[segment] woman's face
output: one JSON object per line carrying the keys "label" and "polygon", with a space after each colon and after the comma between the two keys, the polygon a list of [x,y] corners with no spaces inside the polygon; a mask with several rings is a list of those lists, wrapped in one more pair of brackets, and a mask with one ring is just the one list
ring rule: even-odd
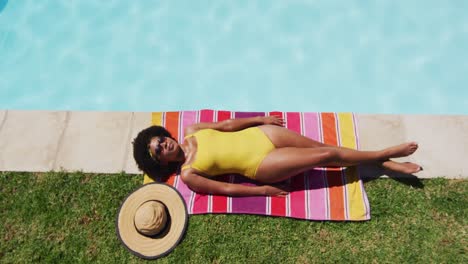
{"label": "woman's face", "polygon": [[149,145],[149,150],[151,153],[152,157],[160,162],[160,164],[164,165],[171,161],[176,161],[177,155],[179,151],[179,145],[176,141],[169,137],[153,137]]}

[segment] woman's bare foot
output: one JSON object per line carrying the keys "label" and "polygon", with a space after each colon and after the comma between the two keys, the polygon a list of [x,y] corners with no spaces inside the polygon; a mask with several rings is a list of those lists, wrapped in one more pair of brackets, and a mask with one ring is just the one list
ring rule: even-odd
{"label": "woman's bare foot", "polygon": [[417,164],[409,162],[397,162],[389,160],[382,163],[382,167],[393,171],[407,174],[411,174],[416,173],[422,170],[421,166]]}
{"label": "woman's bare foot", "polygon": [[386,158],[394,158],[405,157],[410,155],[414,153],[418,148],[418,144],[415,142],[408,142],[410,143],[406,143],[391,147],[387,148],[383,150],[383,153],[385,153]]}

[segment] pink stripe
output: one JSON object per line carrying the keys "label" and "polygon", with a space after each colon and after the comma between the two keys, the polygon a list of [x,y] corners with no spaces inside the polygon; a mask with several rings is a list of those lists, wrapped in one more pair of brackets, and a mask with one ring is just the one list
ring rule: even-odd
{"label": "pink stripe", "polygon": [[183,181],[179,181],[179,183],[177,187],[177,189],[180,193],[184,199],[186,203],[187,207],[188,213],[192,215],[193,211],[191,204],[192,193],[193,193],[189,188]]}
{"label": "pink stripe", "polygon": [[[195,199],[195,205],[193,209],[194,213],[199,213],[201,214],[210,212],[210,206],[209,206],[213,198],[213,195],[196,194]],[[213,122],[214,120],[214,112],[215,111],[206,109],[200,111],[200,122]]]}
{"label": "pink stripe", "polygon": [[[289,207],[290,205],[289,214],[292,217],[299,218],[303,218],[306,216],[305,195],[306,197],[305,191],[303,187],[305,181],[304,174],[300,174],[295,177],[291,178],[290,182],[292,189],[297,191],[291,192],[289,196]],[[291,112],[286,114],[288,129],[289,129],[298,133],[301,134],[301,120],[300,113]]]}
{"label": "pink stripe", "polygon": [[300,174],[291,179],[291,186],[294,191],[290,193],[290,217],[299,218],[306,218],[306,190],[304,190],[305,182],[305,174]]}
{"label": "pink stripe", "polygon": [[[233,213],[259,214],[266,214],[266,197],[262,196],[252,196],[250,197],[232,197],[231,202],[231,209]],[[265,116],[265,112],[235,112],[234,114],[235,118],[249,117],[258,116]],[[234,177],[234,183],[247,182],[245,183],[249,184],[247,179],[242,177]]]}
{"label": "pink stripe", "polygon": [[182,140],[185,136],[185,134],[184,132],[185,128],[195,123],[196,123],[197,113],[196,111],[184,111],[183,114],[182,122],[182,126],[180,132]]}
{"label": "pink stripe", "polygon": [[[326,202],[326,194],[324,178],[321,171],[317,170],[312,170],[306,173],[307,181],[306,180],[309,200],[309,219],[315,219],[320,220],[327,219],[327,211],[325,206]],[[321,141],[320,132],[319,117],[319,113],[303,113],[304,118],[303,122],[303,126],[304,136],[305,136],[317,141]]]}
{"label": "pink stripe", "polygon": [[326,185],[325,180],[324,182],[323,172],[319,170],[311,170],[306,173],[306,177],[308,177],[308,184],[307,188],[309,191],[309,213],[310,219],[319,220],[324,220],[328,219],[327,215],[326,200],[326,195],[325,191]]}
{"label": "pink stripe", "polygon": [[200,113],[200,122],[213,122],[214,120],[214,111],[212,110],[201,110]]}
{"label": "pink stripe", "polygon": [[[189,213],[193,213],[193,206],[192,201],[193,193],[189,188],[180,178],[180,175],[176,177],[179,178],[176,183],[177,189],[181,194],[186,202]],[[181,121],[179,121],[180,128],[179,131],[179,137],[182,141],[184,137],[184,131],[186,127],[196,122],[196,118],[197,112],[195,111],[183,111],[185,112],[181,112]]]}
{"label": "pink stripe", "polygon": [[301,134],[301,125],[300,114],[296,112],[289,112],[287,113],[286,114],[287,124],[287,128],[300,134]]}
{"label": "pink stripe", "polygon": [[314,140],[319,141],[320,141],[320,136],[319,132],[318,119],[319,118],[318,113],[303,113],[304,119],[304,135]]}
{"label": "pink stripe", "polygon": [[[196,214],[200,214],[209,212],[209,209],[210,195],[196,193],[195,196],[193,208],[193,213]],[[199,121],[202,122],[211,122],[213,121],[214,111],[212,110],[201,110],[199,114]]]}

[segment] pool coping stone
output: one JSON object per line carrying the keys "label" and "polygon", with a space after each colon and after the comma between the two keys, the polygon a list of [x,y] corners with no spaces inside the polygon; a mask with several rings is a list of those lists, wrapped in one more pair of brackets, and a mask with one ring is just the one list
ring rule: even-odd
{"label": "pool coping stone", "polygon": [[[80,171],[88,173],[118,173],[141,174],[133,160],[132,141],[141,130],[149,126],[151,121],[151,112],[112,112],[90,111],[46,111],[0,110],[0,171],[25,171],[36,172],[59,171]],[[415,154],[407,158],[395,159],[399,161],[417,162],[425,169],[413,176],[395,174],[379,169],[372,165],[360,166],[361,177],[410,177],[425,178],[442,177],[455,179],[468,177],[468,166],[464,161],[468,155],[468,115],[403,115],[381,114],[364,114],[356,113],[356,118],[360,149],[365,150],[374,150],[408,141],[417,141],[420,147]]]}

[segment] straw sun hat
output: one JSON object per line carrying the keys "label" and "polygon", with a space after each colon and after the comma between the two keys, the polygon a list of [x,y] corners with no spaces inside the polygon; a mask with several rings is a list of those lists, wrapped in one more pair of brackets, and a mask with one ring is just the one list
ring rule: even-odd
{"label": "straw sun hat", "polygon": [[146,259],[155,259],[166,255],[175,248],[182,238],[185,232],[188,220],[187,209],[182,197],[177,190],[168,185],[160,183],[153,183],[144,185],[133,192],[125,199],[121,206],[117,217],[116,226],[117,236],[125,247],[131,252],[137,256]]}

